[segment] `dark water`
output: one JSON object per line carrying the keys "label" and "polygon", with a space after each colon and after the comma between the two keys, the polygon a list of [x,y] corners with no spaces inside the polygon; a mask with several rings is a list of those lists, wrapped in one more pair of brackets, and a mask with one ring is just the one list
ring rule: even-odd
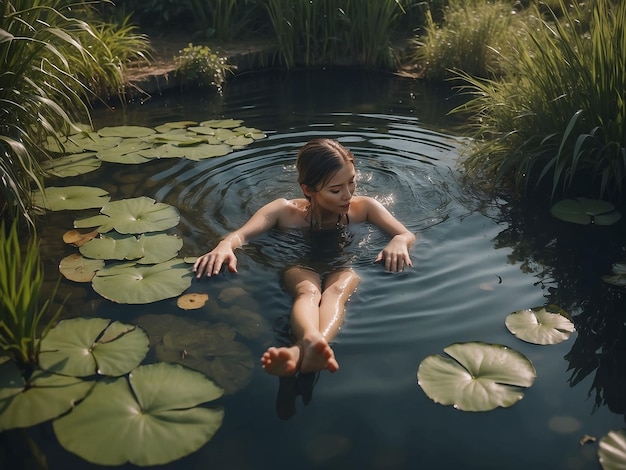
{"label": "dark water", "polygon": [[[175,120],[243,119],[245,125],[265,130],[268,138],[227,156],[205,161],[162,161],[129,168],[110,164],[83,180],[111,191],[112,199],[143,195],[177,206],[182,216],[177,229],[184,239],[183,255],[198,255],[210,249],[220,237],[241,225],[258,207],[277,197],[299,197],[293,163],[298,147],[315,136],[337,138],[356,155],[359,193],[378,198],[399,219],[422,237],[411,252],[415,268],[390,276],[371,262],[387,238],[368,226],[357,230],[352,263],[363,280],[347,307],[346,321],[336,340],[335,351],[341,367],[337,374],[321,374],[307,407],[298,399],[296,415],[288,420],[279,420],[274,407],[279,382],[256,365],[248,386],[220,400],[226,409],[224,424],[212,441],[194,454],[161,468],[174,469],[529,469],[598,469],[597,444],[579,445],[584,434],[600,437],[624,424],[624,319],[622,294],[597,281],[620,253],[619,227],[596,231],[560,225],[549,217],[547,206],[521,207],[505,201],[480,201],[462,181],[455,165],[465,141],[446,112],[455,104],[439,91],[412,80],[372,73],[322,71],[308,74],[267,72],[238,77],[229,82],[222,96],[193,92],[160,97],[119,110],[96,110],[95,127],[124,124],[154,126]],[[440,354],[449,343],[477,341],[506,344],[527,356],[537,369],[537,379],[521,401],[510,408],[481,413],[463,412],[433,403],[416,384],[417,365],[429,354]],[[255,299],[259,312],[267,322],[259,336],[248,343],[256,359],[276,339],[271,327],[281,326],[291,301],[278,284],[288,243],[272,233],[254,241],[239,253],[239,273],[193,284],[191,290],[218,298],[226,287],[241,286]],[[538,346],[520,342],[505,329],[504,319],[509,312],[555,302],[576,316],[578,332],[559,346]],[[72,311],[130,320],[143,313],[179,313],[170,300],[146,307],[122,307],[99,299],[85,287]],[[53,433],[46,427],[33,433],[53,469],[95,468],[57,447]],[[49,266],[58,264],[56,239],[74,216],[51,215]],[[576,372],[581,380],[573,387],[568,381]],[[594,412],[597,391],[600,403]]]}

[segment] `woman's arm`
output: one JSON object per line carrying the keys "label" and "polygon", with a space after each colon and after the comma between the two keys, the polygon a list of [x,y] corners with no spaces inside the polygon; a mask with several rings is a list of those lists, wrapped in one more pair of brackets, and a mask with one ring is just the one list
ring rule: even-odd
{"label": "woman's arm", "polygon": [[251,239],[273,228],[278,224],[282,212],[286,210],[289,203],[286,199],[278,199],[267,204],[258,210],[242,227],[231,233],[221,240],[213,250],[199,257],[194,264],[193,269],[198,279],[204,275],[208,277],[218,274],[224,266],[231,272],[237,272],[237,259],[234,253],[234,250],[244,245]]}
{"label": "woman's arm", "polygon": [[384,261],[385,270],[392,272],[398,272],[403,271],[406,266],[413,266],[409,254],[409,250],[416,240],[416,236],[412,233],[387,210],[384,206],[374,199],[370,198],[366,198],[367,216],[367,221],[375,225],[392,237],[392,238],[385,248],[378,253],[375,262]]}

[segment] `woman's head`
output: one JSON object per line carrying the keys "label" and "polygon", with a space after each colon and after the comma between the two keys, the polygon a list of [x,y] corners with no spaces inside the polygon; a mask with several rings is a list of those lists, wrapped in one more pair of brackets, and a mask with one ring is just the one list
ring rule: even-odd
{"label": "woman's head", "polygon": [[298,173],[298,183],[305,189],[312,192],[318,191],[323,188],[334,175],[347,164],[354,164],[354,158],[352,153],[338,142],[330,139],[314,139],[305,144],[300,150],[297,157],[296,166]]}

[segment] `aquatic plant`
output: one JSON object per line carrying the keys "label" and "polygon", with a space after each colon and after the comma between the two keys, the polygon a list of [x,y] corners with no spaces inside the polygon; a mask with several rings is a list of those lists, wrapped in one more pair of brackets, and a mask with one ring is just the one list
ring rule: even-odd
{"label": "aquatic plant", "polygon": [[[61,311],[60,307],[55,311],[51,309],[51,299],[43,300],[41,294],[44,277],[43,268],[40,260],[38,239],[34,235],[25,240],[18,233],[18,222],[14,221],[9,229],[3,221],[0,225],[0,349],[9,354],[21,368],[31,368],[36,365],[40,344],[39,339],[45,336],[58,317]],[[54,292],[49,298],[54,297]]]}
{"label": "aquatic plant", "polygon": [[[481,81],[465,73],[459,73],[469,84],[463,90],[472,96],[469,102],[457,108],[457,112],[471,112],[475,144],[462,163],[468,174],[482,177],[496,185],[508,185],[519,191],[532,190],[545,182],[553,198],[557,192],[565,193],[575,188],[579,195],[600,197],[621,194],[626,169],[624,163],[626,156],[626,107],[623,102],[626,79],[626,2],[593,2],[590,14],[577,4],[568,9],[562,1],[563,18],[551,14],[547,20],[539,20],[540,11],[534,10],[537,20],[528,24],[524,35],[517,40],[516,53],[506,56],[504,81]],[[578,24],[588,24],[589,30],[581,30]],[[579,22],[579,18],[590,20]]]}
{"label": "aquatic plant", "polygon": [[0,99],[3,111],[0,115],[0,214],[6,217],[20,217],[34,225],[30,210],[30,186],[42,187],[46,173],[42,163],[48,155],[45,144],[47,137],[81,131],[75,123],[89,120],[89,102],[95,98],[94,91],[107,90],[120,91],[123,82],[122,63],[129,58],[141,56],[145,38],[134,34],[132,26],[125,23],[119,29],[103,24],[96,28],[77,17],[85,10],[85,2],[76,5],[60,0],[8,0],[0,4],[0,28],[2,39],[0,43]]}
{"label": "aquatic plant", "polygon": [[208,46],[194,45],[190,43],[175,57],[176,67],[174,73],[184,84],[196,86],[206,86],[213,87],[220,91],[225,79],[226,73],[231,71],[231,67],[227,64],[225,59],[214,52]]}
{"label": "aquatic plant", "polygon": [[512,11],[509,1],[486,2],[479,0],[451,0],[443,10],[443,21],[436,21],[432,9],[427,9],[425,15],[425,24],[420,33],[412,42],[412,50],[408,60],[420,67],[425,78],[432,80],[444,80],[456,77],[455,70],[460,70],[471,76],[485,78],[498,76],[503,73],[500,62],[502,53],[506,56],[510,53],[510,36],[519,26],[519,15]]}
{"label": "aquatic plant", "polygon": [[266,6],[274,31],[277,48],[277,55],[281,63],[290,68],[297,64],[314,65],[339,64],[350,62],[369,67],[393,68],[397,62],[391,47],[391,38],[400,19],[405,11],[404,4],[409,2],[397,0],[384,0],[373,2],[363,2],[356,0],[346,0],[339,4],[331,0],[326,0],[311,2],[307,0],[268,0]]}

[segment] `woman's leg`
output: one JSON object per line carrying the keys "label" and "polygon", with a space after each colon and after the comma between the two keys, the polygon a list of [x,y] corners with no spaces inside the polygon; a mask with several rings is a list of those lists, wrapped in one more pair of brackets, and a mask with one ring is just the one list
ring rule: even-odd
{"label": "woman's leg", "polygon": [[290,267],[285,273],[285,285],[294,298],[291,316],[291,325],[296,341],[292,347],[270,348],[263,354],[261,361],[263,368],[270,374],[281,376],[292,376],[299,370],[305,373],[326,369],[332,372],[336,371],[338,367],[334,354],[328,343],[320,331],[320,304],[322,297],[320,276],[315,272],[309,269],[301,267]]}
{"label": "woman's leg", "polygon": [[345,305],[351,295],[356,289],[360,282],[360,277],[350,268],[334,271],[326,276],[319,309],[319,330],[328,342],[332,341],[343,323],[345,309]]}

